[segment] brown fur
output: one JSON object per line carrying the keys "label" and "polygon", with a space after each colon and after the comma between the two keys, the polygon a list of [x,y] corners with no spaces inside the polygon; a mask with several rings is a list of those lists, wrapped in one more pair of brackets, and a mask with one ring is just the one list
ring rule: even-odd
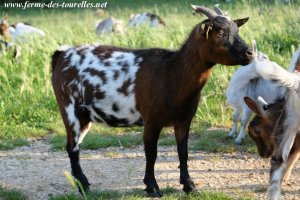
{"label": "brown fur", "polygon": [[[277,135],[283,132],[281,131],[274,131],[276,124],[283,124],[279,120],[281,115],[285,115],[284,111],[285,99],[282,99],[272,104],[270,104],[266,110],[263,110],[260,105],[259,105],[254,101],[248,97],[245,97],[245,102],[248,106],[256,115],[250,123],[248,127],[250,137],[255,141],[260,156],[264,158],[270,158],[274,154],[281,139],[282,135]],[[286,181],[288,180],[292,169],[296,162],[299,158],[300,154],[300,132],[298,132],[288,158],[287,167],[283,180]]]}
{"label": "brown fur", "polygon": [[[209,77],[213,66],[218,63],[226,65],[245,65],[252,61],[252,52],[239,36],[237,24],[223,17],[218,16],[214,19],[205,20],[194,27],[189,37],[179,50],[175,51],[157,48],[135,50],[110,46],[98,46],[92,51],[106,67],[110,67],[110,63],[104,60],[109,58],[114,51],[125,52],[130,52],[134,54],[136,59],[134,64],[139,66],[135,79],[122,80],[124,84],[116,90],[128,96],[128,88],[134,80],[134,92],[137,108],[130,108],[130,112],[135,112],[135,109],[141,114],[142,118],[133,125],[140,125],[144,124],[144,140],[146,159],[146,170],[144,181],[147,187],[146,190],[150,195],[158,197],[162,196],[154,176],[154,166],[157,154],[157,141],[162,128],[168,126],[174,126],[176,140],[180,165],[180,183],[184,185],[183,190],[188,193],[196,188],[189,175],[187,167],[188,152],[187,149],[190,125],[193,117],[196,113],[200,97],[201,91]],[[78,81],[78,75],[76,71],[64,70],[69,67],[70,62],[69,58],[65,58],[64,52],[56,51],[53,56],[52,65],[53,71],[52,82],[57,101],[66,127],[68,140],[67,149],[70,158],[73,175],[80,181],[85,189],[89,189],[89,184],[79,165],[79,150],[73,151],[75,145],[74,138],[75,133],[68,122],[65,109],[70,103],[70,94],[68,88],[62,88],[62,85],[67,85],[73,81]],[[76,116],[80,123],[80,130],[83,131],[88,125],[90,121],[88,113],[79,103],[83,101],[80,96],[74,98]],[[90,86],[88,82],[83,84],[86,88],[84,96],[85,100],[85,105],[89,105],[88,98],[92,98],[97,93],[102,92],[100,87],[98,92]],[[116,72],[113,77],[116,79],[120,77],[120,73],[125,73],[130,66],[126,63],[119,63],[123,68],[120,72]],[[104,119],[113,117],[107,115],[101,110],[93,109]],[[121,125],[126,124],[126,119],[114,119],[119,121]],[[112,110],[119,110],[120,107],[112,105]],[[207,37],[207,28],[212,25]],[[80,56],[84,58],[84,51],[82,51]],[[99,98],[105,98],[103,93]],[[115,126],[113,123],[107,125]],[[220,35],[220,31],[225,34]],[[204,23],[204,29],[201,28]]]}
{"label": "brown fur", "polygon": [[9,24],[7,20],[8,19],[4,19],[0,21],[0,37],[1,35],[6,42],[10,37],[9,28]]}

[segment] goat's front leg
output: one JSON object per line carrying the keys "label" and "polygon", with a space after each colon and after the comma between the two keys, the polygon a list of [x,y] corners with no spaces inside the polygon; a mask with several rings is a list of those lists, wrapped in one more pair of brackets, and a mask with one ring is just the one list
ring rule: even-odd
{"label": "goat's front leg", "polygon": [[283,137],[281,141],[278,149],[271,159],[270,182],[268,189],[269,200],[282,200],[281,189],[281,183],[283,179],[283,176],[286,170],[286,168],[288,157],[294,141],[297,130],[298,129],[289,129],[289,130],[284,133],[283,132]]}
{"label": "goat's front leg", "polygon": [[177,148],[180,164],[180,183],[183,184],[183,188],[184,192],[188,193],[194,190],[195,190],[195,185],[191,178],[190,177],[188,170],[187,159],[188,161],[188,142],[189,132],[191,120],[186,121],[188,122],[181,123],[177,123],[174,125],[176,140],[177,144]]}
{"label": "goat's front leg", "polygon": [[150,197],[162,197],[162,193],[160,190],[155,178],[154,171],[154,167],[157,156],[157,144],[160,132],[162,128],[162,127],[150,124],[145,123],[144,130],[144,134],[143,138],[144,142],[144,147],[146,159],[146,167],[144,181],[144,182],[146,186],[145,192],[146,191]]}

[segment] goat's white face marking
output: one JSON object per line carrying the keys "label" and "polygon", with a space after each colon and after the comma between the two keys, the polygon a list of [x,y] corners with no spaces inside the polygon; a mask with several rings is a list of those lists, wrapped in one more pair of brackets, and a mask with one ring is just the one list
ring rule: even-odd
{"label": "goat's white face marking", "polygon": [[76,98],[78,105],[83,107],[90,111],[90,120],[105,123],[111,126],[129,126],[137,123],[141,123],[141,114],[136,110],[135,93],[134,94],[136,74],[139,68],[139,63],[143,61],[142,57],[138,57],[132,52],[98,50],[96,46],[85,46],[87,47],[75,48],[71,48],[65,52],[65,56],[66,60],[69,64],[62,71],[68,75],[72,74],[72,80],[66,83],[69,92],[74,99]]}

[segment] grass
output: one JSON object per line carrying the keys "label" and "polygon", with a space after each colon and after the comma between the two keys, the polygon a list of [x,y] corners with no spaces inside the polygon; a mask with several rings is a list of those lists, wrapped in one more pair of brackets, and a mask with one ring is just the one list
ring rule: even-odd
{"label": "grass", "polygon": [[[170,188],[164,188],[166,189],[162,189],[163,195],[164,194],[163,198],[160,199],[165,200],[233,200],[237,199],[244,200],[248,199],[250,200],[250,198],[245,198],[241,197],[237,198],[234,198],[222,192],[203,190],[198,191],[189,195],[186,195],[185,193],[177,191],[176,189]],[[86,198],[89,200],[98,200],[113,199],[132,200],[146,199],[147,195],[143,190],[139,189],[134,189],[134,190],[127,192],[121,192],[113,190],[93,191],[87,194]],[[82,196],[81,196],[76,193],[69,193],[71,194],[53,196],[49,199],[52,200],[66,200],[64,199],[73,200],[83,200]]]}
{"label": "grass", "polygon": [[257,151],[256,147],[253,142],[248,135],[245,138],[242,145],[235,145],[234,143],[234,139],[228,138],[228,131],[220,130],[213,130],[209,131],[208,129],[208,131],[200,132],[195,135],[192,140],[193,141],[191,147],[192,150],[197,150],[215,153],[231,153],[239,151],[239,152],[256,153],[257,153]]}
{"label": "grass", "polygon": [[[229,153],[238,152],[257,153],[257,149],[253,142],[247,134],[246,138],[245,138],[242,145],[234,145],[234,139],[228,138],[228,131],[221,129],[211,130],[202,130],[196,133],[192,132],[190,142],[190,149],[196,151],[203,151],[215,153]],[[111,147],[133,147],[142,144],[142,132],[135,132],[131,133],[127,132],[121,134],[108,132],[100,134],[96,133],[94,128],[91,133],[87,135],[80,146],[81,149],[97,149]],[[53,150],[65,151],[66,136],[62,134],[56,134],[49,137],[49,142],[52,146]],[[158,144],[160,146],[167,146],[176,145],[176,141],[173,132],[163,131],[159,139]]]}
{"label": "grass", "polygon": [[16,147],[25,146],[23,145],[28,145],[29,143],[26,139],[20,138],[16,138],[18,139],[10,140],[6,140],[0,141],[0,150],[10,150]]}
{"label": "grass", "polygon": [[0,199],[3,200],[26,200],[27,198],[27,196],[22,192],[18,190],[14,189],[7,189],[0,186]]}
{"label": "grass", "polygon": [[[33,9],[26,10],[14,9],[4,9],[0,7],[0,13],[8,13],[10,22],[26,21],[44,30],[48,36],[44,38],[34,39],[26,43],[20,44],[22,51],[20,62],[14,64],[7,54],[1,55],[0,64],[0,125],[0,143],[33,137],[39,137],[47,135],[50,129],[60,129],[56,142],[64,134],[64,130],[52,90],[51,81],[50,57],[54,50],[61,44],[72,44],[99,43],[134,48],[160,47],[175,49],[180,47],[194,25],[203,20],[204,17],[191,15],[190,3],[199,3],[193,0],[179,1],[173,1],[167,0],[154,3],[150,0],[142,1],[132,0],[128,2],[122,2],[110,0],[106,11],[107,15],[112,14],[117,18],[128,20],[131,13],[146,11],[154,12],[161,15],[168,25],[166,28],[160,28],[153,30],[147,27],[138,28],[133,30],[128,29],[125,35],[114,34],[97,36],[94,32],[94,23],[98,20],[93,14],[94,10],[88,9],[49,9],[45,10]],[[250,21],[240,29],[240,34],[248,44],[256,38],[259,50],[269,55],[271,59],[286,67],[288,66],[292,53],[299,45],[300,32],[295,29],[300,23],[297,7],[298,3],[294,1],[290,4],[284,4],[279,1],[234,1],[230,3],[220,2],[220,6],[234,18],[250,16]],[[217,65],[214,69],[211,77],[202,92],[202,101],[193,122],[192,131],[199,126],[230,126],[232,110],[226,102],[225,93],[230,77],[237,67],[228,67]],[[108,129],[111,135],[121,131],[116,138],[112,140],[105,135],[97,139],[93,134],[87,137],[87,142],[91,148],[99,148],[92,141],[99,142],[104,141],[117,146],[128,146],[132,141],[131,136],[134,129]],[[166,138],[160,144],[174,144],[174,139]],[[212,6],[211,1],[203,1],[204,5]],[[133,141],[142,141],[135,134]],[[96,136],[99,132],[93,132]],[[240,9],[244,10],[241,15]]]}

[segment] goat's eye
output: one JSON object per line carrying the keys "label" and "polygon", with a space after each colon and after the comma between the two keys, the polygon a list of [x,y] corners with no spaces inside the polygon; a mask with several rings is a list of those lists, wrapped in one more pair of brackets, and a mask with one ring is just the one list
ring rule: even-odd
{"label": "goat's eye", "polygon": [[217,36],[221,38],[222,36],[223,38],[224,33],[223,29],[222,31],[221,29],[217,34]]}
{"label": "goat's eye", "polygon": [[260,129],[256,127],[253,128],[253,129],[256,134],[259,134],[260,133]]}

